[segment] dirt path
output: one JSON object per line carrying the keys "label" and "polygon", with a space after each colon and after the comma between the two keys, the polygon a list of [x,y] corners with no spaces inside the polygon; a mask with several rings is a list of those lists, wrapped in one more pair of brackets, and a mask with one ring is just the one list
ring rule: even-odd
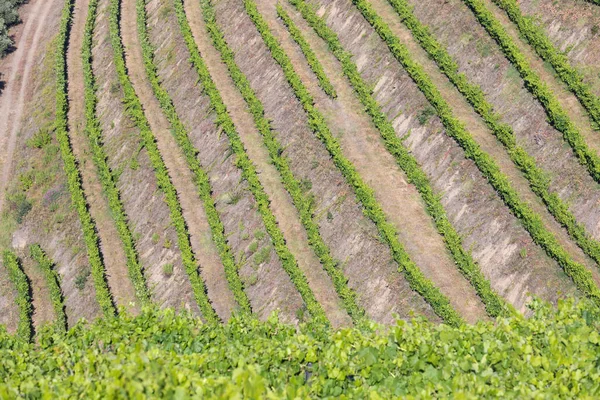
{"label": "dirt path", "polygon": [[148,81],[146,77],[142,54],[137,33],[135,0],[122,1],[122,15],[121,28],[126,60],[130,78],[143,106],[151,128],[157,139],[158,146],[177,192],[190,235],[192,247],[200,266],[200,271],[206,285],[209,297],[217,313],[222,320],[227,320],[236,306],[233,294],[229,288],[222,263],[212,239],[211,231],[202,205],[193,182],[193,177],[177,144],[170,132],[170,124],[164,115]]}
{"label": "dirt path", "polygon": [[400,240],[413,260],[421,270],[450,300],[455,309],[468,321],[474,321],[486,317],[485,309],[472,286],[459,272],[442,239],[425,209],[420,196],[415,187],[408,182],[404,173],[397,165],[392,155],[387,152],[380,139],[380,135],[365,112],[361,112],[362,107],[334,58],[319,41],[305,32],[304,36],[311,44],[338,93],[337,101],[330,100],[317,85],[317,81],[301,53],[281,23],[276,19],[275,8],[276,1],[271,0],[259,0],[258,4],[264,18],[266,19],[294,64],[298,73],[315,98],[318,107],[323,111],[334,134],[339,137],[344,152],[368,185],[372,188],[388,219],[397,228]]}
{"label": "dirt path", "polygon": [[446,101],[451,104],[456,117],[465,124],[467,130],[473,137],[485,152],[491,155],[499,166],[503,173],[507,175],[513,187],[518,193],[521,199],[528,203],[531,208],[541,217],[545,227],[553,233],[563,247],[576,261],[585,265],[594,275],[596,281],[600,284],[600,275],[594,261],[587,257],[579,247],[571,239],[566,231],[554,218],[548,211],[545,205],[530,188],[529,183],[513,163],[503,146],[496,139],[479,116],[475,112],[467,101],[445,76],[440,72],[434,61],[430,60],[427,54],[414,39],[408,29],[402,24],[393,9],[386,0],[370,0],[372,7],[388,25],[392,31],[409,50],[412,57],[422,65]]}
{"label": "dirt path", "polygon": [[27,5],[23,7],[31,7],[28,11],[19,13],[25,22],[21,34],[16,44],[17,48],[14,53],[8,56],[13,59],[10,63],[10,73],[3,75],[8,77],[5,88],[0,97],[0,146],[0,163],[2,167],[0,178],[0,213],[2,212],[7,186],[10,180],[11,171],[18,133],[21,127],[21,120],[32,68],[36,64],[35,60],[38,44],[42,36],[44,25],[43,21],[46,20],[55,2],[51,0],[45,1],[37,0],[32,6]]}
{"label": "dirt path", "polygon": [[509,35],[513,40],[532,68],[553,93],[562,107],[566,114],[574,124],[590,148],[598,154],[600,154],[600,134],[592,129],[590,117],[577,98],[560,79],[551,68],[546,67],[544,61],[535,53],[534,49],[520,38],[517,26],[512,23],[506,14],[489,0],[484,0],[486,7],[493,13],[495,17],[503,26]]}
{"label": "dirt path", "polygon": [[302,225],[297,212],[289,195],[281,182],[279,173],[271,163],[267,149],[262,144],[262,137],[255,127],[253,119],[242,97],[229,76],[226,66],[221,62],[219,53],[212,45],[204,24],[199,1],[185,1],[185,7],[189,22],[197,45],[204,59],[224,102],[227,106],[234,123],[250,158],[256,165],[260,180],[271,202],[270,207],[274,214],[283,233],[288,247],[296,259],[300,268],[306,276],[316,298],[323,307],[328,318],[334,327],[351,325],[351,320],[343,308],[340,300],[328,275],[322,267],[318,258],[309,246],[307,235]]}
{"label": "dirt path", "polygon": [[94,219],[100,240],[100,246],[105,266],[108,283],[117,305],[126,307],[135,312],[136,308],[128,305],[136,302],[135,292],[129,278],[126,263],[126,256],[106,199],[103,194],[102,186],[98,178],[86,137],[84,131],[85,122],[84,117],[84,89],[81,53],[83,37],[88,8],[89,0],[76,0],[75,5],[73,22],[67,54],[69,111],[68,117],[71,142],[74,153],[78,161],[82,177],[82,183],[93,220]]}

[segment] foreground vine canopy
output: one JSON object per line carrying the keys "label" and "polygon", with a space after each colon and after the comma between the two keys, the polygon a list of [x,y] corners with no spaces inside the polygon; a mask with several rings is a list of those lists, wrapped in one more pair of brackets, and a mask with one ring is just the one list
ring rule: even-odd
{"label": "foreground vine canopy", "polygon": [[500,318],[495,321],[457,327],[433,324],[422,319],[399,321],[393,327],[386,328],[373,324],[363,329],[328,330],[302,325],[298,328],[280,323],[275,315],[264,323],[247,316],[235,316],[226,324],[205,324],[190,315],[178,315],[174,311],[147,309],[136,318],[122,313],[119,318],[103,319],[89,325],[80,322],[64,336],[50,329],[40,333],[39,344],[30,344],[0,331],[0,396],[4,398],[116,398],[188,398],[303,398],[316,397],[383,398],[413,396],[419,398],[455,397],[546,398],[596,396],[600,394],[600,357],[599,312],[586,302],[561,301],[557,309],[541,302],[533,302],[531,318],[514,317]]}

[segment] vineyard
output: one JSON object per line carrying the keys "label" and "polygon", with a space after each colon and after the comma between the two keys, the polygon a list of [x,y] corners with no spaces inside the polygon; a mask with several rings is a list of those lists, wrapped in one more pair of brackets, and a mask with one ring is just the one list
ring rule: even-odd
{"label": "vineyard", "polygon": [[478,396],[594,396],[600,391],[597,380],[600,304],[600,3],[588,0],[50,0],[32,0],[15,9],[19,2],[0,3],[0,260],[0,397],[88,396],[113,397],[337,397],[343,394],[359,398]]}

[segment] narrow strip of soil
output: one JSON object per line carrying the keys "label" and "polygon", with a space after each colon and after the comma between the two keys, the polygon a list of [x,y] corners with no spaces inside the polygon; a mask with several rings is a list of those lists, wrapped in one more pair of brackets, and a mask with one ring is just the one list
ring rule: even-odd
{"label": "narrow strip of soil", "polygon": [[169,130],[170,126],[160,107],[147,80],[137,32],[136,9],[134,1],[123,1],[122,6],[122,13],[121,30],[129,76],[143,106],[151,128],[157,139],[157,143],[178,194],[191,239],[192,247],[200,266],[200,272],[205,282],[208,291],[208,295],[220,319],[227,320],[235,308],[235,301],[232,293],[228,286],[224,269],[212,240],[210,229],[202,205],[195,188],[191,172],[188,168],[186,162]]}
{"label": "narrow strip of soil", "polygon": [[93,163],[84,130],[84,89],[81,53],[83,37],[88,10],[89,0],[76,0],[74,10],[73,21],[67,54],[68,76],[69,120],[69,128],[71,143],[75,156],[77,157],[82,178],[82,185],[85,192],[91,216],[95,222],[100,242],[100,248],[102,255],[109,287],[117,305],[126,307],[134,312],[136,308],[130,305],[136,302],[135,293],[128,276],[125,253],[113,220]]}

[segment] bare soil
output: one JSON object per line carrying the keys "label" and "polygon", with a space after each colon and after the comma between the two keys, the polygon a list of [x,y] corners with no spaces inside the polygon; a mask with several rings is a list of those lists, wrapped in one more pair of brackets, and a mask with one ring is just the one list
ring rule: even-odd
{"label": "bare soil", "polygon": [[[325,72],[330,78],[337,89],[338,97],[337,101],[331,101],[317,85],[314,79],[310,80],[311,72],[300,51],[286,32],[282,22],[277,21],[275,11],[275,2],[265,0],[258,3],[262,4],[262,13],[268,20],[304,81],[309,86],[318,106],[325,114],[332,131],[339,137],[345,154],[354,165],[365,181],[375,192],[375,196],[383,208],[389,221],[394,224],[399,234],[399,238],[409,254],[426,276],[433,281],[450,300],[455,309],[468,321],[473,322],[486,316],[485,309],[474,289],[458,270],[452,257],[427,212],[417,189],[409,183],[404,173],[397,165],[393,157],[385,148],[380,139],[380,134],[372,124],[348,82],[342,75],[341,67],[331,59],[324,66]],[[313,45],[320,60],[327,59],[328,53],[323,49]],[[313,43],[318,40],[311,36]]]}
{"label": "bare soil", "polygon": [[103,189],[98,177],[96,167],[93,162],[87,138],[84,131],[85,127],[84,104],[84,89],[81,51],[89,0],[79,0],[75,2],[73,22],[67,54],[69,91],[69,128],[72,148],[75,155],[78,160],[83,186],[91,215],[95,222],[100,242],[100,248],[103,259],[108,283],[110,290],[117,305],[135,311],[135,305],[136,299],[134,289],[129,278],[126,262],[126,258],[122,243],[109,208],[107,200],[103,193]]}
{"label": "bare soil", "polygon": [[[471,12],[461,2],[447,3],[432,1],[428,8],[415,7],[415,12],[423,22],[431,26],[436,36],[456,59],[461,70],[486,92],[488,100],[502,116],[504,122],[512,126],[519,142],[536,160],[537,164],[553,179],[551,188],[567,203],[578,220],[585,225],[591,235],[598,237],[598,212],[594,204],[599,200],[600,188],[579,163],[562,139],[562,135],[548,124],[545,113],[541,106],[524,87],[516,72],[500,50],[477,22]],[[598,281],[597,266],[582,253],[546,210],[544,206],[527,187],[527,183],[486,128],[477,129],[472,120],[482,126],[482,121],[476,118],[468,117],[468,113],[460,113],[461,120],[466,121],[469,129],[483,149],[494,157],[520,194],[544,220],[545,224],[559,239],[564,248],[578,261],[586,264]],[[461,110],[461,98],[450,99],[455,110]],[[440,16],[452,14],[457,23],[449,24]]]}
{"label": "bare soil", "polygon": [[354,54],[361,75],[373,87],[375,96],[394,125],[397,133],[412,152],[430,179],[434,190],[440,194],[449,218],[494,288],[519,309],[524,310],[530,294],[535,294],[548,300],[555,300],[560,288],[570,293],[574,290],[572,284],[555,262],[547,257],[544,252],[533,243],[529,235],[505,206],[472,162],[466,159],[461,148],[445,134],[443,126],[436,116],[422,125],[417,118],[429,105],[414,83],[390,53],[387,47],[350,2],[343,0],[318,2],[319,15],[325,15],[328,25],[337,32],[343,45]]}
{"label": "bare soil", "polygon": [[[2,212],[5,199],[5,192],[9,182],[16,146],[17,136],[21,128],[21,120],[26,98],[26,91],[30,84],[30,77],[37,49],[42,36],[44,24],[41,22],[48,18],[53,1],[44,2],[39,0],[24,6],[20,11],[20,18],[24,21],[22,29],[19,29],[16,45],[17,49],[2,63],[1,76],[9,78],[4,84],[7,88],[1,92],[0,103],[0,115],[4,116],[0,122],[0,164],[2,168],[0,179],[0,212]],[[9,71],[4,72],[4,67],[8,67]]]}
{"label": "bare soil", "polygon": [[[285,272],[268,236],[254,198],[235,163],[236,157],[231,154],[228,137],[215,125],[216,115],[210,106],[209,98],[202,92],[203,88],[200,82],[196,85],[189,85],[185,83],[198,80],[198,74],[188,60],[189,55],[170,2],[163,3],[152,1],[148,5],[152,39],[157,49],[156,61],[165,87],[173,99],[175,106],[192,142],[198,150],[198,158],[210,179],[214,201],[224,226],[228,242],[239,266],[239,272],[254,313],[264,320],[277,309],[282,320],[297,322],[297,315],[304,306],[302,299]],[[199,10],[194,1],[186,4],[191,9],[189,20],[198,40],[202,54],[211,67],[215,65],[219,68],[214,78],[218,86],[229,82],[229,91],[219,90],[223,96],[236,93],[216,52],[211,46],[200,15],[198,19],[194,13]],[[260,138],[256,136],[256,144],[260,146]],[[309,249],[307,242],[304,249]]]}
{"label": "bare soil", "polygon": [[297,212],[288,193],[286,192],[276,168],[271,164],[267,150],[262,144],[262,138],[254,125],[252,117],[246,109],[244,101],[229,77],[225,66],[221,63],[218,52],[211,46],[210,38],[199,33],[205,31],[200,8],[198,2],[186,2],[189,18],[193,23],[197,33],[195,37],[200,46],[201,51],[214,73],[214,79],[227,104],[231,104],[230,110],[242,139],[250,157],[256,165],[259,172],[259,177],[271,202],[271,208],[285,237],[288,247],[296,259],[300,268],[307,277],[310,286],[319,302],[323,307],[328,318],[334,326],[350,325],[351,321],[345,311],[329,277],[322,267],[318,258],[309,246],[307,235],[301,223]]}
{"label": "bare soil", "polygon": [[121,24],[122,36],[126,54],[126,61],[132,83],[142,103],[152,130],[157,139],[157,143],[166,165],[170,172],[171,179],[177,190],[180,202],[190,235],[193,250],[199,263],[199,269],[208,291],[208,295],[217,313],[222,320],[227,320],[236,307],[235,301],[232,293],[228,286],[224,269],[212,239],[210,230],[202,204],[196,191],[191,172],[188,168],[186,162],[169,130],[170,126],[159,105],[146,78],[141,49],[137,34],[135,1],[125,1],[122,5],[122,19]]}
{"label": "bare soil", "polygon": [[[117,184],[135,241],[140,261],[143,267],[148,286],[152,292],[152,300],[160,306],[187,309],[200,316],[200,311],[196,303],[189,280],[182,264],[180,251],[177,242],[177,235],[171,221],[170,212],[163,194],[158,187],[155,175],[146,150],[140,146],[139,131],[135,125],[126,115],[121,101],[124,95],[118,79],[113,61],[113,50],[110,43],[108,22],[109,18],[109,0],[100,0],[94,38],[93,67],[98,87],[98,105],[97,110],[103,132],[104,144],[111,171],[120,171]],[[170,265],[173,267],[172,273],[168,274]]]}
{"label": "bare soil", "polygon": [[591,85],[594,93],[600,97],[600,33],[598,29],[600,25],[600,7],[589,2],[577,0],[564,0],[559,2],[547,0],[520,0],[519,5],[524,15],[532,16],[545,28],[545,32],[556,47],[567,56],[572,65],[578,68],[583,74],[587,83]]}
{"label": "bare soil", "polygon": [[398,267],[392,258],[388,247],[382,243],[374,224],[364,216],[351,188],[346,184],[340,172],[336,169],[323,145],[308,128],[305,114],[286,81],[280,68],[276,65],[258,33],[239,2],[221,1],[216,4],[217,18],[231,47],[236,55],[236,62],[248,77],[253,88],[264,105],[267,117],[272,119],[274,128],[289,160],[292,171],[299,179],[309,182],[312,187],[308,192],[315,197],[315,213],[320,217],[320,230],[324,240],[329,246],[334,257],[340,260],[342,269],[349,280],[348,285],[358,293],[360,303],[372,319],[384,323],[393,322],[395,313],[402,318],[410,317],[415,312],[437,320],[431,309],[418,294],[412,291],[402,275],[397,272]]}

